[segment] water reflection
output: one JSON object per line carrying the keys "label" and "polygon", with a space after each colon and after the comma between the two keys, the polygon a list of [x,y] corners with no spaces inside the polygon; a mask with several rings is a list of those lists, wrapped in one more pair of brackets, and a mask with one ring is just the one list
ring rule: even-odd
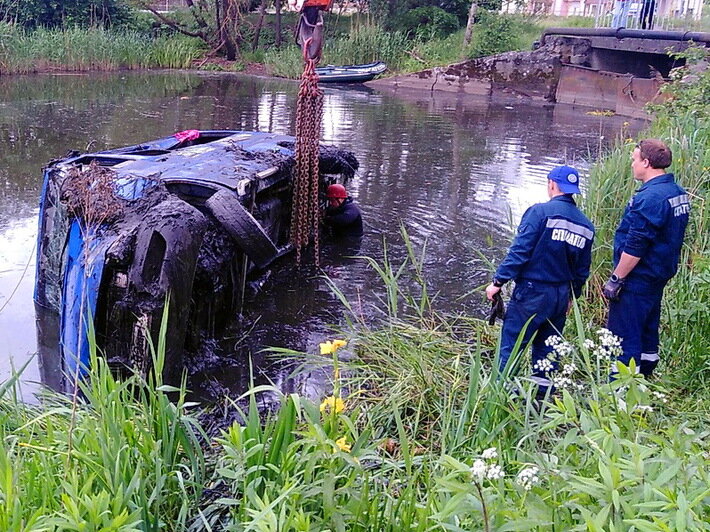
{"label": "water reflection", "polygon": [[[510,227],[531,203],[545,200],[545,175],[552,165],[564,162],[583,167],[623,129],[625,118],[588,116],[583,109],[513,100],[499,101],[447,94],[412,93],[384,94],[365,89],[326,88],[323,140],[353,150],[361,163],[360,169],[349,189],[363,211],[366,231],[359,253],[381,259],[385,240],[395,263],[405,256],[398,229],[403,223],[419,249],[427,242],[426,273],[441,309],[479,311],[481,300],[459,301],[458,297],[486,281],[488,274],[477,250],[496,261],[502,255],[510,239]],[[6,338],[0,378],[9,374],[11,357],[16,366],[36,350],[32,305],[33,251],[42,165],[72,149],[94,150],[138,143],[184,129],[241,129],[293,134],[297,83],[251,78],[235,75],[202,75],[180,72],[129,73],[50,76],[0,77],[0,182],[3,192],[0,198],[0,308],[0,329]],[[353,254],[328,245],[323,250],[322,271],[295,268],[291,259],[284,259],[264,283],[263,291],[245,310],[245,324],[252,328],[248,339],[242,338],[243,328],[225,341],[228,350],[242,354],[272,345],[314,352],[319,342],[331,335],[329,325],[342,322],[342,308],[321,275],[329,275],[361,315],[373,319],[381,286],[362,261],[346,257]],[[201,380],[214,379],[237,394],[248,378],[248,365],[208,367]],[[256,365],[274,379],[284,377],[259,356]],[[38,380],[37,364],[26,375],[26,380]],[[627,127],[637,131],[641,122],[634,121]]]}

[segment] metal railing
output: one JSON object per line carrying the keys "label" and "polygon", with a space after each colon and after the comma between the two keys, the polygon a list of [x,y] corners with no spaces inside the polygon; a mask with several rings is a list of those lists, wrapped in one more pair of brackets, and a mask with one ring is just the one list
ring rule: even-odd
{"label": "metal railing", "polygon": [[691,0],[605,0],[598,3],[589,3],[586,7],[588,15],[594,17],[594,27],[600,27],[639,29],[670,30],[703,31],[701,16],[702,3]]}

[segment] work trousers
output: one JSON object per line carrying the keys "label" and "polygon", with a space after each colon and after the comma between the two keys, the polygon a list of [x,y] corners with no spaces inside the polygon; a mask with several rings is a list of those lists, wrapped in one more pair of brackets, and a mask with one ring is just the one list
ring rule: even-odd
{"label": "work trousers", "polygon": [[561,335],[565,324],[567,310],[571,295],[569,283],[554,284],[522,280],[517,282],[508,307],[502,328],[499,364],[501,372],[505,369],[520,334],[526,324],[530,320],[523,336],[520,349],[524,350],[535,334],[532,344],[532,363],[533,367],[532,380],[538,384],[538,395],[544,394],[552,384],[545,372],[535,370],[535,363],[544,358],[552,351],[552,347],[545,345],[545,341],[551,336]]}
{"label": "work trousers", "polygon": [[657,288],[631,287],[627,286],[622,289],[618,301],[610,301],[607,327],[612,333],[620,338],[623,354],[616,359],[628,366],[632,358],[635,360],[638,370],[647,377],[651,375],[659,362],[659,331],[661,307],[663,288]]}

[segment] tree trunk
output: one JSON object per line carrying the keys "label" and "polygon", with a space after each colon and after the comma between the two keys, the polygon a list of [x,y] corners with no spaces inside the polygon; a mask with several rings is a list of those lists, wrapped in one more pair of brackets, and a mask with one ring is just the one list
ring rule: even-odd
{"label": "tree trunk", "polygon": [[275,45],[277,49],[281,47],[281,0],[275,0]]}
{"label": "tree trunk", "polygon": [[259,18],[256,25],[254,35],[252,46],[252,51],[256,51],[258,47],[259,42],[260,34],[262,28],[265,15],[266,4],[266,0],[261,0],[260,8],[259,13]]}
{"label": "tree trunk", "polygon": [[477,4],[477,0],[472,0],[471,6],[470,6],[465,34],[464,39],[464,49],[468,47],[471,43],[473,31],[474,20],[478,5]]}

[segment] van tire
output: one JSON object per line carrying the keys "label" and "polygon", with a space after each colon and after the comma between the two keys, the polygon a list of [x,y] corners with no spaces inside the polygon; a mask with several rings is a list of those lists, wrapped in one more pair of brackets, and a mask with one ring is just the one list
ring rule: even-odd
{"label": "van tire", "polygon": [[227,190],[220,190],[211,196],[205,203],[208,210],[227,231],[241,249],[252,261],[257,267],[262,268],[267,266],[278,256],[278,249],[259,223],[243,206],[234,192]]}

